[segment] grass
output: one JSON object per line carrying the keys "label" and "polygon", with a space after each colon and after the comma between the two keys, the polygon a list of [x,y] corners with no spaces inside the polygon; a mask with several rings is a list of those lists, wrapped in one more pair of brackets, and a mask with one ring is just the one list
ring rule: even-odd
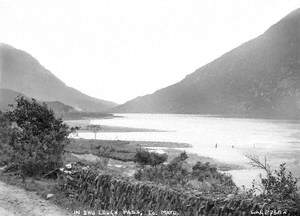
{"label": "grass", "polygon": [[[151,150],[155,150],[157,148],[163,148],[163,151],[168,154],[168,161],[172,160],[175,157],[181,153],[186,148],[192,147],[188,143],[165,142],[139,141],[131,141],[109,140],[80,139],[71,139],[71,143],[65,148],[67,152],[78,154],[91,154],[99,156],[98,152],[100,147],[106,147],[114,149],[110,154],[109,158],[120,161],[127,162],[132,162],[136,153],[138,149],[143,148],[147,148]],[[196,154],[189,154],[189,157],[187,161],[190,164],[194,164],[198,161],[207,162],[217,167],[219,170],[226,171],[233,169],[240,169],[243,167],[239,165],[223,163],[208,157],[200,156]]]}
{"label": "grass", "polygon": [[[66,152],[64,156],[64,163],[66,164],[72,162],[80,161],[86,164],[94,164],[97,162],[90,159],[93,157],[104,159],[99,154],[99,149],[104,147],[111,148],[114,150],[109,156],[109,162],[106,168],[106,170],[115,175],[119,175],[132,177],[134,173],[137,169],[136,165],[133,161],[135,154],[138,149],[148,147],[148,148],[155,147],[163,147],[165,152],[168,154],[168,162],[171,160],[186,148],[191,147],[187,144],[182,143],[154,142],[122,141],[98,140],[76,139],[71,139],[71,143],[65,147]],[[40,197],[46,199],[47,194],[54,194],[54,197],[49,200],[59,206],[70,211],[75,210],[83,210],[88,207],[72,198],[68,197],[62,192],[57,189],[57,181],[52,179],[47,179],[43,178],[39,179],[27,178],[25,185],[19,176],[12,174],[2,174],[0,176],[0,180],[9,184],[18,186],[27,190],[36,192]],[[201,157],[195,154],[189,154],[189,159],[186,161],[190,164],[194,164],[196,161],[209,162],[212,164],[217,164],[218,167],[226,166],[211,159],[206,157]],[[174,148],[178,148],[180,149],[172,149]],[[180,150],[181,146],[182,150]]]}
{"label": "grass", "polygon": [[134,156],[136,152],[136,146],[133,146],[129,145],[129,142],[123,141],[119,141],[99,140],[77,139],[72,139],[71,142],[65,149],[68,152],[76,154],[92,154],[98,156],[99,156],[99,148],[109,148],[113,150],[110,154],[110,158],[123,161],[125,162],[129,161],[133,161]]}

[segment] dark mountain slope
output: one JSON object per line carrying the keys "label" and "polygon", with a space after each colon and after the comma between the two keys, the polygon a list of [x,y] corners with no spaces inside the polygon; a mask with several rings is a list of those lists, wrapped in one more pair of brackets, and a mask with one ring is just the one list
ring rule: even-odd
{"label": "dark mountain slope", "polygon": [[4,88],[13,90],[42,101],[58,101],[84,111],[92,111],[99,112],[117,105],[111,102],[97,99],[84,94],[73,88],[67,86],[49,71],[42,66],[38,61],[26,52],[16,49],[8,45],[2,44],[0,46],[0,88]]}
{"label": "dark mountain slope", "polygon": [[300,9],[294,11],[269,29],[262,35],[240,46],[229,52],[212,62],[202,67],[191,74],[181,81],[173,85],[146,96],[137,98],[113,109],[114,112],[137,112],[160,113],[189,113],[235,115],[244,116],[279,117],[300,117]]}
{"label": "dark mountain slope", "polygon": [[14,104],[15,102],[15,98],[18,96],[25,96],[21,94],[12,90],[4,89],[0,89],[0,110],[4,111],[8,109],[8,105],[10,104]]}
{"label": "dark mountain slope", "polygon": [[[29,98],[25,96],[25,95],[15,91],[7,89],[0,89],[0,109],[1,111],[5,111],[9,109],[9,105],[14,105],[16,104],[15,100],[18,96],[22,96],[26,98]],[[57,101],[52,101],[54,102],[49,101],[51,102],[45,102],[49,108],[53,110],[57,115],[61,115],[71,113],[76,113],[76,111],[73,107],[69,106]]]}

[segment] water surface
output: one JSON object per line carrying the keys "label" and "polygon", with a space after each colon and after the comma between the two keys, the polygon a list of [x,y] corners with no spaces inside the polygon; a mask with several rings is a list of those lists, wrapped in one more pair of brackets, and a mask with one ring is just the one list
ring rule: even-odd
{"label": "water surface", "polygon": [[[198,115],[157,114],[121,114],[122,118],[92,120],[91,123],[103,125],[125,127],[153,129],[165,131],[166,132],[126,132],[100,133],[97,135],[98,139],[124,140],[147,141],[161,141],[182,142],[191,144],[193,148],[185,149],[189,152],[197,153],[197,154],[211,157],[223,162],[247,165],[248,159],[243,155],[248,154],[254,154],[262,157],[266,156],[270,162],[274,167],[283,162],[287,162],[293,171],[297,173],[299,171],[300,149],[300,121],[284,120],[257,119],[235,118],[228,118]],[[95,136],[91,133],[81,133],[79,137],[88,138],[92,138]],[[245,171],[242,178],[245,179]],[[234,173],[236,179],[238,174]]]}

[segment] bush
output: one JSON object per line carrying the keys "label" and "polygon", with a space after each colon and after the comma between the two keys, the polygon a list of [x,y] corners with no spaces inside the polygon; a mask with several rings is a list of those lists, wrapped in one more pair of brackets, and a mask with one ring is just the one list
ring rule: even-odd
{"label": "bush", "polygon": [[[147,167],[143,167],[136,172],[134,177],[138,180],[146,181],[150,181],[162,184],[173,186],[185,186],[188,180],[188,172],[182,165],[184,164],[182,163],[186,158],[183,161],[181,157],[183,153],[182,154],[172,160],[172,162],[166,165],[162,164],[158,166]],[[141,159],[151,159],[151,155],[152,154],[147,151],[140,151],[140,155],[139,155]]]}
{"label": "bush", "polygon": [[[62,173],[59,183],[59,190],[64,193],[67,197],[75,203],[78,201],[84,204],[86,209],[96,210],[101,209],[106,210],[119,211],[119,215],[130,215],[126,213],[122,214],[123,210],[133,210],[141,212],[145,215],[178,215],[182,216],[201,215],[220,215],[224,216],[243,215],[250,215],[251,212],[258,212],[256,215],[263,215],[259,213],[262,208],[266,212],[274,212],[275,209],[287,212],[289,213],[279,215],[299,215],[299,211],[293,206],[287,206],[279,204],[275,202],[265,203],[259,203],[256,199],[230,198],[226,196],[215,196],[215,194],[204,194],[201,192],[184,188],[174,188],[149,182],[142,182],[131,179],[113,175],[105,172],[99,172],[89,168],[72,165],[70,171],[69,169]],[[174,211],[175,214],[165,214],[161,212],[165,210]],[[263,214],[267,216],[272,214]],[[141,215],[139,214],[131,214],[134,215]]]}
{"label": "bush", "polygon": [[23,97],[18,97],[16,100],[16,106],[12,107],[12,109],[4,114],[5,118],[12,124],[15,125],[13,132],[9,135],[7,143],[8,148],[10,149],[7,162],[9,165],[8,170],[14,170],[19,172],[23,179],[27,176],[37,176],[45,174],[62,166],[62,156],[65,146],[69,141],[68,136],[72,131],[61,119],[56,118],[52,110],[49,110],[46,104],[39,104],[35,99],[28,100]]}
{"label": "bush", "polygon": [[163,163],[167,161],[168,157],[167,154],[160,154],[152,152],[151,153],[151,164],[149,165],[154,166],[156,166]]}
{"label": "bush", "polygon": [[170,164],[179,164],[187,160],[185,159],[188,159],[188,156],[186,152],[185,151],[181,153],[170,162]]}
{"label": "bush", "polygon": [[184,186],[187,184],[188,180],[188,171],[185,169],[181,167],[176,169],[170,168],[170,166],[166,165],[159,165],[161,166],[153,167],[145,167],[138,170],[135,174],[135,179],[142,181],[149,181],[165,185],[174,186]]}
{"label": "bush", "polygon": [[12,136],[13,130],[9,121],[5,115],[0,111],[0,166],[2,166],[7,165],[8,159],[8,157],[10,149],[8,144],[11,136]]}
{"label": "bush", "polygon": [[[206,188],[201,184],[194,184],[197,186],[193,188],[195,188],[199,187],[205,190],[213,192],[232,193],[238,189],[233,181],[231,176],[217,171],[217,168],[209,164],[209,162],[204,163],[198,162],[192,167],[191,179],[196,180],[202,183],[206,183]],[[208,188],[207,184],[211,185]]]}
{"label": "bush", "polygon": [[135,179],[142,181],[149,181],[157,183],[174,187],[183,187],[198,190],[202,192],[210,192],[231,193],[237,189],[231,177],[225,174],[218,172],[216,168],[212,166],[208,163],[204,163],[198,162],[190,169],[191,165],[187,164],[186,160],[189,156],[184,152],[183,152],[172,160],[169,164],[162,164],[158,166],[154,167],[143,167],[135,173]]}
{"label": "bush", "polygon": [[254,167],[262,169],[266,172],[266,177],[260,176],[261,183],[257,186],[255,186],[255,182],[253,183],[253,187],[251,190],[254,194],[258,189],[260,193],[259,196],[265,199],[269,199],[279,201],[286,201],[290,200],[296,202],[299,200],[298,190],[297,185],[297,178],[294,177],[292,173],[287,171],[285,162],[279,165],[279,170],[272,170],[267,162],[266,157],[264,162],[261,162],[258,157],[254,156],[247,156],[250,161],[250,164]]}
{"label": "bush", "polygon": [[97,165],[98,169],[106,169],[109,163],[109,160],[113,152],[115,152],[115,149],[111,146],[98,146],[97,149],[98,151],[96,155],[100,158],[102,158],[98,160]]}
{"label": "bush", "polygon": [[286,165],[287,164],[283,163],[279,165],[279,170],[276,170],[272,173],[268,173],[266,178],[262,178],[261,180],[263,187],[264,191],[263,191],[266,196],[271,195],[272,195],[281,200],[290,199],[295,199],[297,192],[297,180],[293,175],[292,173],[287,171],[286,169]]}
{"label": "bush", "polygon": [[134,162],[135,162],[143,166],[147,165],[156,166],[163,163],[167,160],[168,157],[167,154],[159,154],[154,152],[150,152],[146,150],[138,150],[136,154],[135,153]]}
{"label": "bush", "polygon": [[198,162],[192,167],[192,176],[200,181],[204,181],[206,179],[213,179],[218,180],[218,183],[221,184],[234,185],[233,181],[231,177],[225,174],[223,174],[217,171],[217,168],[209,164],[209,162],[204,163]]}

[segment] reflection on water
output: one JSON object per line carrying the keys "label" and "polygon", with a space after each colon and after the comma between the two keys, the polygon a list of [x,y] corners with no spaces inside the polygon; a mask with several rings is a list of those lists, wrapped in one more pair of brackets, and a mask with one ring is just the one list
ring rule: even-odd
{"label": "reflection on water", "polygon": [[[193,147],[187,151],[202,155],[212,157],[221,161],[233,163],[241,163],[246,164],[247,161],[244,154],[255,154],[269,157],[273,165],[277,165],[281,162],[291,160],[298,165],[300,157],[300,121],[257,119],[226,118],[209,116],[193,115],[157,114],[121,114],[122,118],[92,120],[91,123],[96,124],[112,126],[154,129],[166,131],[168,132],[140,132],[100,133],[97,135],[98,139],[111,139],[145,141],[160,141],[183,142],[191,144]],[[81,133],[79,137],[88,138],[93,138],[93,134],[89,133]]]}

